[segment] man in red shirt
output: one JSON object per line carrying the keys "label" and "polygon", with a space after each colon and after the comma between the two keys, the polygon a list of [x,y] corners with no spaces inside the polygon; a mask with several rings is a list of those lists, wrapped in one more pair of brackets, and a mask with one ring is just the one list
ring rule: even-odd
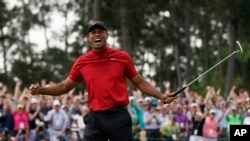
{"label": "man in red shirt", "polygon": [[152,96],[168,103],[170,103],[176,98],[169,94],[163,94],[154,87],[139,75],[136,69],[132,59],[126,52],[112,48],[106,45],[108,37],[107,27],[103,21],[94,21],[89,24],[88,34],[87,37],[92,47],[92,50],[78,58],[72,68],[68,77],[62,82],[46,87],[41,87],[32,84],[30,87],[31,94],[36,95],[38,94],[56,96],[61,95],[66,93],[75,87],[80,83],[84,81],[87,87],[90,112],[83,118],[86,125],[84,136],[84,141],[107,141],[108,139],[111,141],[132,141],[132,127],[131,118],[126,108],[129,102],[128,95],[128,85],[126,79],[127,78],[141,91],[147,95]]}

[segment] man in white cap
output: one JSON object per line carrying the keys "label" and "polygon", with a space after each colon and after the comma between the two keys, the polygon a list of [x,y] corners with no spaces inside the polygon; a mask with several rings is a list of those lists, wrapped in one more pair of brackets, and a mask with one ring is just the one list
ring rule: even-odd
{"label": "man in white cap", "polygon": [[53,109],[49,111],[46,117],[45,116],[45,121],[49,122],[48,123],[48,130],[50,134],[50,140],[53,141],[57,141],[59,136],[63,134],[66,128],[67,123],[68,121],[68,117],[64,110],[60,109],[61,105],[59,100],[54,100],[53,103]]}
{"label": "man in white cap", "polygon": [[204,125],[203,128],[203,136],[206,141],[217,141],[218,139],[217,140],[218,136],[218,132],[217,130],[218,128],[218,124],[221,120],[224,115],[225,114],[221,115],[221,117],[220,118],[216,118],[216,113],[217,115],[216,109],[211,109],[210,108],[209,113],[206,114],[208,115],[205,119]]}
{"label": "man in white cap", "polygon": [[42,121],[44,116],[40,109],[40,105],[38,104],[38,100],[36,98],[32,97],[30,100],[29,104],[28,102],[28,107],[26,107],[30,110],[28,111],[29,117],[30,133],[33,140],[35,138],[36,134],[37,121]]}

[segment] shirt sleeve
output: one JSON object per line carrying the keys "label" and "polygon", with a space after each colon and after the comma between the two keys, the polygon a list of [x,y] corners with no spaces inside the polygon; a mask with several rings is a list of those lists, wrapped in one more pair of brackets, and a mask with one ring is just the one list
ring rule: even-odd
{"label": "shirt sleeve", "polygon": [[69,75],[68,78],[76,82],[80,82],[83,81],[83,77],[80,71],[82,65],[81,64],[82,61],[80,57],[76,60],[76,61],[72,67]]}
{"label": "shirt sleeve", "polygon": [[63,128],[66,128],[67,124],[69,121],[69,119],[65,111],[62,111],[62,113],[64,117],[64,123]]}
{"label": "shirt sleeve", "polygon": [[47,121],[51,119],[52,115],[52,111],[50,111],[47,113],[48,114],[44,116],[44,120]]}
{"label": "shirt sleeve", "polygon": [[124,52],[127,62],[127,66],[125,72],[126,77],[131,78],[137,75],[138,73],[138,72],[135,67],[134,63],[132,59],[129,55],[128,53]]}

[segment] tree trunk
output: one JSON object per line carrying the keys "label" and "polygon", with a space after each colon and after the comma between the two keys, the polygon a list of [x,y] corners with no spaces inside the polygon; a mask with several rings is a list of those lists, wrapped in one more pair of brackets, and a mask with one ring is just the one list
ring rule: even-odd
{"label": "tree trunk", "polygon": [[187,57],[186,76],[187,82],[190,82],[191,80],[192,74],[191,65],[191,61],[192,51],[190,45],[190,11],[191,5],[189,0],[188,0],[186,1],[185,2],[185,35],[186,43],[185,41],[186,57]]}
{"label": "tree trunk", "polygon": [[181,71],[181,69],[179,63],[180,63],[179,60],[179,50],[177,46],[173,48],[175,49],[174,50],[175,64],[177,76],[177,82],[178,86],[176,86],[181,88],[182,86]]}
{"label": "tree trunk", "polygon": [[[7,52],[8,48],[7,47],[4,43],[4,39],[2,39],[1,42],[1,44],[3,48],[2,53],[3,51],[3,67],[4,71],[3,74],[4,72],[4,76],[5,78],[4,77],[5,80],[3,81],[7,82]],[[1,37],[4,37],[5,36],[3,30],[2,26],[1,28]]]}
{"label": "tree trunk", "polygon": [[[209,65],[209,56],[211,56],[207,54],[209,54],[208,51],[209,51],[208,48],[209,47],[207,34],[205,33],[204,37],[205,39],[204,43],[205,49],[205,63],[204,61],[205,66],[205,70],[208,70],[210,68]],[[209,75],[205,75],[204,77],[205,81],[205,85],[208,85],[209,81]]]}
{"label": "tree trunk", "polygon": [[[43,9],[41,10],[42,20],[43,20],[42,23],[44,34],[45,39],[46,43],[46,49],[49,49],[49,41],[47,32],[47,28],[45,16],[45,10]],[[42,3],[42,7],[46,6],[45,5],[45,2],[47,1],[43,0]]]}
{"label": "tree trunk", "polygon": [[100,11],[102,11],[100,9],[101,5],[101,1],[99,0],[94,0],[94,19],[96,20],[100,20],[101,15]]}
{"label": "tree trunk", "polygon": [[[128,0],[121,0],[121,25],[122,37],[121,46],[122,50],[123,50],[127,51],[132,57],[132,48],[130,35],[129,32],[130,34],[129,26],[128,9]],[[128,81],[129,89],[129,94],[132,94],[132,90],[134,90],[134,86]]]}
{"label": "tree trunk", "polygon": [[[235,55],[232,55],[229,59],[227,69],[226,77],[226,81],[224,97],[227,97],[230,91],[234,81],[235,75]],[[229,26],[229,36],[230,34],[229,43],[229,48],[230,52],[236,51],[235,50],[236,44],[235,40],[236,41],[237,34],[238,30],[238,23],[236,21],[238,20],[232,20],[232,21]]]}
{"label": "tree trunk", "polygon": [[128,16],[128,0],[121,0],[121,22],[122,38],[122,46],[121,44],[122,49],[126,51],[131,55],[132,55],[132,48],[130,36],[129,21],[130,23]]}

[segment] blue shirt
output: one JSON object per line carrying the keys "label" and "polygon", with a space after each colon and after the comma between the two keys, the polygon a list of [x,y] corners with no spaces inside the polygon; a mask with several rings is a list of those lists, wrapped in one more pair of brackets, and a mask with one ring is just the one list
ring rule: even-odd
{"label": "blue shirt", "polygon": [[52,117],[52,120],[50,124],[49,123],[49,128],[53,129],[54,130],[59,131],[65,128],[66,128],[66,124],[68,120],[68,117],[65,111],[61,110],[61,109],[57,112],[53,109],[49,111],[45,119],[46,120],[50,120]]}
{"label": "blue shirt", "polygon": [[145,124],[143,119],[144,113],[144,111],[140,108],[139,108],[137,104],[137,100],[135,100],[137,99],[133,100],[133,105],[138,115],[138,120],[140,127],[141,130],[145,130]]}

